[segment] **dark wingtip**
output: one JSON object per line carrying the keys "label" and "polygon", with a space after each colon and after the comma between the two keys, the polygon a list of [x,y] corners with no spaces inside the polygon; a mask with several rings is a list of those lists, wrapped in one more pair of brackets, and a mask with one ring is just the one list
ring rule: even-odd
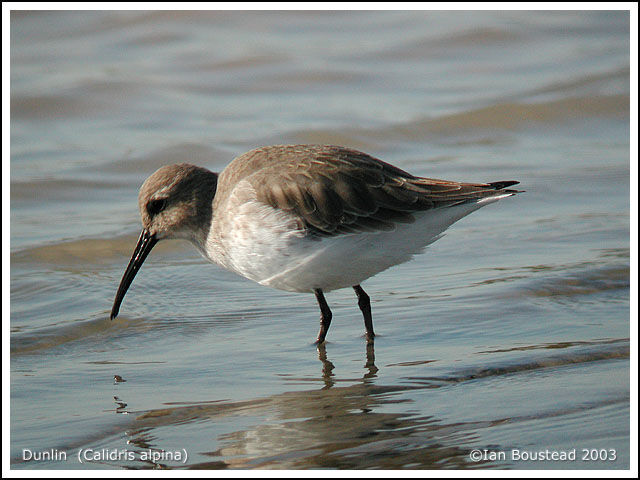
{"label": "dark wingtip", "polygon": [[519,181],[499,181],[497,182],[492,182],[487,184],[491,186],[491,187],[497,190],[500,190],[509,187],[513,185],[516,185],[520,183]]}
{"label": "dark wingtip", "polygon": [[487,184],[489,188],[494,189],[498,191],[512,194],[523,193],[525,190],[505,189],[508,187],[519,184],[519,181],[499,181],[497,182],[492,182]]}

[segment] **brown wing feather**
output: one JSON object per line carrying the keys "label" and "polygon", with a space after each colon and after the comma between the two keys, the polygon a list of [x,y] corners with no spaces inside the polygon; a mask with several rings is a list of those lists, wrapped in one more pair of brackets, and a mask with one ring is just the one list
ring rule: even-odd
{"label": "brown wing feather", "polygon": [[416,177],[402,170],[359,151],[336,146],[310,145],[267,146],[239,157],[249,164],[255,163],[255,154],[260,156],[260,168],[247,177],[255,189],[258,200],[279,209],[291,212],[299,216],[304,227],[316,235],[329,236],[367,231],[386,231],[395,229],[395,223],[410,223],[414,221],[413,213],[457,204],[495,195],[498,190],[509,193],[516,191],[503,189],[518,182],[509,181],[486,184],[475,184]]}

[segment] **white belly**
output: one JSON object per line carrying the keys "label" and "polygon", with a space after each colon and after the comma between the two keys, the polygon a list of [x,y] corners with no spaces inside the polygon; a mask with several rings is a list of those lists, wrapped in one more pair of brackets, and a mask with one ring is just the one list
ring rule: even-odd
{"label": "white belly", "polygon": [[394,231],[353,234],[317,239],[306,237],[297,227],[296,220],[292,215],[255,201],[240,201],[225,213],[233,211],[234,215],[227,215],[222,224],[212,229],[205,250],[208,258],[226,268],[261,284],[286,291],[309,292],[317,288],[327,291],[357,285],[372,276],[390,267],[407,261],[437,239],[446,228],[459,219],[493,200],[486,199],[480,203],[469,203],[458,206],[436,209],[415,214],[416,220],[413,224],[398,224]]}

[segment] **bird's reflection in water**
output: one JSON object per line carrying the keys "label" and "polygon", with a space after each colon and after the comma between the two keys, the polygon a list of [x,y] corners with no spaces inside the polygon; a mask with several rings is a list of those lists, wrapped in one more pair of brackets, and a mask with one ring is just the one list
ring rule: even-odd
{"label": "bird's reflection in water", "polygon": [[322,388],[331,388],[335,383],[332,377],[334,376],[333,371],[335,367],[333,363],[327,359],[326,347],[324,342],[317,346],[318,358],[322,364],[322,376],[325,386]]}
{"label": "bird's reflection in water", "polygon": [[366,362],[365,367],[369,371],[364,375],[364,379],[371,379],[376,378],[378,370],[375,364],[375,359],[374,342],[367,342],[366,347]]}
{"label": "bird's reflection in water", "polygon": [[[478,465],[469,460],[469,447],[477,436],[476,429],[485,428],[486,423],[449,423],[428,413],[415,416],[415,408],[407,407],[412,391],[426,393],[433,386],[417,385],[384,385],[378,377],[373,344],[367,344],[364,365],[359,354],[357,370],[365,368],[353,377],[345,377],[328,358],[326,345],[316,346],[321,366],[321,376],[316,369],[310,376],[282,377],[287,381],[308,387],[289,389],[272,395],[239,401],[188,402],[182,405],[167,404],[162,408],[141,412],[133,419],[128,431],[131,443],[140,449],[158,451],[163,450],[162,437],[167,428],[177,428],[188,424],[200,446],[198,451],[191,452],[187,466],[177,462],[153,465],[153,468],[281,468],[285,469],[444,468],[460,468]],[[140,461],[134,468],[148,468],[149,464]]]}
{"label": "bird's reflection in water", "polygon": [[[327,358],[327,352],[325,342],[317,346],[318,358],[322,364],[322,378],[325,385],[323,388],[330,388],[335,385],[334,374],[335,365]],[[363,376],[363,380],[367,381],[376,378],[377,376],[378,369],[375,364],[375,351],[373,342],[367,342],[366,347],[366,362],[364,366],[368,371]]]}

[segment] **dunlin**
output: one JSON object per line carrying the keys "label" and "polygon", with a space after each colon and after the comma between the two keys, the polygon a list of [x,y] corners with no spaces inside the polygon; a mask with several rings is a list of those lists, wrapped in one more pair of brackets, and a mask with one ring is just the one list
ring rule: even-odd
{"label": "dunlin", "polygon": [[275,145],[255,149],[235,158],[220,174],[186,163],[165,166],[153,173],[142,186],[138,197],[143,229],[117,291],[110,317],[115,318],[127,290],[148,254],[159,240],[181,238],[191,241],[207,259],[260,284],[288,291],[314,293],[321,311],[320,328],[316,343],[323,343],[333,316],[322,292],[348,287],[354,288],[363,315],[367,339],[372,342],[374,334],[369,297],[360,285],[366,279],[390,267],[407,261],[441,236],[451,224],[481,207],[519,192],[506,188],[519,182],[465,183],[417,177],[359,151],[338,146],[316,145]]}

